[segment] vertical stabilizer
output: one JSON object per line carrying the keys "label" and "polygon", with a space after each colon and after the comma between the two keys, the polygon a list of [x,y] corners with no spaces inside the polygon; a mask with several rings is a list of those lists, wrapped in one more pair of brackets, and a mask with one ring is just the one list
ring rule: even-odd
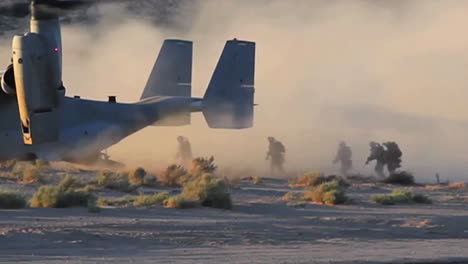
{"label": "vertical stabilizer", "polygon": [[239,129],[252,127],[253,123],[254,92],[255,54],[255,42],[242,41],[234,39],[234,40],[227,41],[212,77],[203,100],[203,112],[208,124],[212,128],[216,128]]}
{"label": "vertical stabilizer", "polygon": [[143,99],[155,96],[182,96],[191,97],[192,65],[192,42],[183,40],[169,39],[171,40],[165,40],[164,42],[141,97]]}

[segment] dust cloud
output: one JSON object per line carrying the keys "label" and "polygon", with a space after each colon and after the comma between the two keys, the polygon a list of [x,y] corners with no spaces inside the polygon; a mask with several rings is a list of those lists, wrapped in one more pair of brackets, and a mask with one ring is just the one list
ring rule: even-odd
{"label": "dust cloud", "polygon": [[192,126],[176,127],[149,127],[129,137],[109,150],[111,157],[135,165],[141,165],[151,168],[163,167],[172,162],[176,151],[176,136],[183,135],[190,139],[194,153],[198,156],[214,155],[219,165],[263,171],[268,167],[265,158],[268,136],[274,136],[285,144],[287,151],[286,168],[292,171],[320,170],[332,173],[338,171],[331,164],[339,141],[344,140],[353,148],[355,171],[370,173],[372,168],[363,166],[368,150],[369,141],[397,141],[403,151],[403,168],[414,172],[418,179],[433,180],[436,172],[440,173],[442,179],[466,179],[468,166],[466,131],[468,127],[468,112],[465,101],[468,96],[468,81],[465,76],[468,71],[468,35],[464,33],[468,27],[468,1],[317,1],[245,0],[233,1],[198,0],[196,8],[181,9],[178,18],[191,26],[181,29],[154,26],[144,19],[128,15],[119,5],[105,5],[98,8],[102,18],[96,26],[69,25],[63,28],[64,50],[64,81],[69,95],[105,100],[108,95],[116,95],[119,101],[137,101],[145,84],[163,40],[168,37],[194,40],[193,95],[202,97],[223,47],[225,40],[235,38],[257,41],[255,127],[247,130],[216,130],[208,128],[201,114],[192,114]]}

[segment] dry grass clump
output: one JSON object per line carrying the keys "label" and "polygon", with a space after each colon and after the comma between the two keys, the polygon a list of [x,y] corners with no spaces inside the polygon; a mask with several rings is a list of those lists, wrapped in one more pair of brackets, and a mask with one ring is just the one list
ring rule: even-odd
{"label": "dry grass clump", "polygon": [[42,159],[36,159],[34,162],[35,166],[38,168],[43,169],[41,168],[46,168],[50,167],[50,165],[49,161]]}
{"label": "dry grass clump", "polygon": [[118,198],[109,198],[99,197],[98,201],[97,199],[97,204],[100,206],[115,206],[119,207],[128,206],[132,205],[137,198],[136,196],[129,195],[125,195],[125,196]]}
{"label": "dry grass clump", "polygon": [[17,163],[16,160],[6,160],[1,162],[0,163],[0,169],[5,170],[13,170]]}
{"label": "dry grass clump", "polygon": [[255,176],[252,178],[252,183],[256,185],[260,184],[264,181],[263,180],[261,177]]}
{"label": "dry grass clump", "polygon": [[62,190],[56,186],[50,186],[45,185],[40,187],[38,191],[34,194],[31,200],[31,207],[52,207],[57,208],[80,207],[88,207],[88,201],[94,197],[90,193],[82,192],[71,190]]}
{"label": "dry grass clump", "polygon": [[149,187],[155,187],[159,186],[159,184],[156,176],[154,175],[148,174],[144,177],[143,181],[143,185]]}
{"label": "dry grass clump", "polygon": [[404,189],[394,189],[391,194],[383,194],[375,195],[371,198],[374,202],[379,203],[385,205],[403,204],[416,203],[427,203],[425,204],[431,203],[431,201],[426,195],[419,193],[413,193],[412,191]]}
{"label": "dry grass clump", "polygon": [[129,182],[134,185],[141,185],[144,183],[144,179],[147,174],[145,170],[143,168],[139,167],[129,172],[128,177]]}
{"label": "dry grass clump", "polygon": [[76,189],[84,185],[79,181],[80,180],[72,176],[66,175],[57,186],[51,186],[49,185],[41,186],[37,192],[33,196],[30,203],[32,207],[52,207],[57,208],[80,207],[89,207],[87,206],[93,202],[89,200],[95,199],[93,195],[88,192],[79,191]]}
{"label": "dry grass clump", "polygon": [[187,180],[190,176],[185,168],[181,166],[176,164],[171,164],[173,165],[168,166],[166,170],[164,172],[160,173],[158,178],[162,185],[169,186],[182,186]]}
{"label": "dry grass clump", "polygon": [[468,189],[468,183],[464,182],[455,182],[448,184],[448,186],[446,187],[453,189]]}
{"label": "dry grass clump", "polygon": [[26,167],[22,173],[22,182],[25,183],[29,183],[44,182],[44,179],[37,168],[31,167]]}
{"label": "dry grass clump", "polygon": [[186,209],[198,207],[200,205],[200,201],[192,199],[187,198],[180,195],[176,195],[178,196],[173,196],[168,198],[165,202],[165,206],[171,208]]}
{"label": "dry grass clump", "polygon": [[288,192],[280,198],[280,200],[285,201],[297,201],[304,200],[303,194],[298,192],[288,191],[290,192]]}
{"label": "dry grass clump", "polygon": [[71,175],[65,175],[67,176],[63,177],[58,186],[60,190],[64,191],[71,190],[75,190],[81,188],[82,188],[86,185],[79,179]]}
{"label": "dry grass clump", "polygon": [[408,185],[413,185],[415,184],[414,177],[411,173],[404,171],[398,171],[400,172],[396,172],[388,176],[384,181],[384,182],[389,184]]}
{"label": "dry grass clump", "polygon": [[134,186],[129,182],[129,178],[127,174],[123,173],[116,173],[108,171],[102,171],[98,173],[97,180],[97,185],[101,187],[115,190],[128,193],[133,191],[137,188]]}
{"label": "dry grass clump", "polygon": [[165,201],[169,198],[169,193],[167,192],[163,192],[154,194],[151,195],[147,195],[141,194],[134,200],[133,205],[136,206],[144,206],[149,207],[147,206],[163,205]]}
{"label": "dry grass clump", "polygon": [[27,204],[25,197],[18,192],[17,191],[7,190],[0,190],[0,209],[19,209],[24,208]]}
{"label": "dry grass clump", "polygon": [[214,207],[215,208],[232,209],[232,203],[230,195],[228,191],[228,185],[224,180],[219,178],[212,174],[207,173],[202,175],[191,180],[184,185],[181,195],[182,197],[194,200],[199,200],[202,206]]}
{"label": "dry grass clump", "polygon": [[332,175],[326,176],[321,173],[317,172],[311,172],[313,173],[308,173],[294,179],[288,184],[293,187],[296,186],[317,186],[322,184],[326,182],[336,181],[342,186],[347,187],[350,185],[344,179],[335,175]]}
{"label": "dry grass clump", "polygon": [[214,173],[216,171],[217,167],[214,163],[214,157],[212,156],[209,158],[199,157],[192,160],[192,167],[190,171],[191,174],[193,174]]}
{"label": "dry grass clump", "polygon": [[319,203],[329,205],[344,204],[349,202],[348,198],[345,194],[346,187],[342,185],[337,181],[331,181],[329,182],[325,182],[317,186],[311,187],[305,190],[304,195],[304,199],[307,201],[311,201],[315,203]]}

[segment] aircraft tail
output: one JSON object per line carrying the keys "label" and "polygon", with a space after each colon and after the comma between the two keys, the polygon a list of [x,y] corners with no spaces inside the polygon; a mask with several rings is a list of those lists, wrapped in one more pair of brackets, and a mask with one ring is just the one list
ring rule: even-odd
{"label": "aircraft tail", "polygon": [[[172,96],[191,97],[192,66],[192,49],[193,45],[191,41],[173,39],[169,39],[164,41],[145,88],[141,96],[141,100],[152,97],[159,96]],[[178,113],[164,118],[153,124],[155,126],[178,126],[187,125],[191,123],[190,111]]]}
{"label": "aircraft tail", "polygon": [[178,96],[191,97],[192,66],[192,42],[183,40],[169,39],[164,41],[157,59],[140,99],[144,99],[156,96]]}
{"label": "aircraft tail", "polygon": [[208,124],[212,128],[240,129],[252,127],[253,123],[254,93],[255,52],[255,42],[242,41],[234,39],[227,42],[216,67],[203,99],[203,113]]}

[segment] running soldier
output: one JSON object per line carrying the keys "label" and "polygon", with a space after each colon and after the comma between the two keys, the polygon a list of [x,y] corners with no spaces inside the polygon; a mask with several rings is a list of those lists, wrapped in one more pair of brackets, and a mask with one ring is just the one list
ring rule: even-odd
{"label": "running soldier", "polygon": [[370,152],[371,152],[368,158],[367,157],[366,165],[371,161],[376,160],[376,165],[374,170],[379,177],[385,177],[384,171],[384,167],[386,163],[385,160],[385,150],[381,144],[374,142],[370,142]]}
{"label": "running soldier", "polygon": [[284,170],[283,166],[285,161],[285,148],[283,144],[279,141],[278,141],[273,137],[268,137],[269,147],[266,157],[266,160],[270,160],[270,170],[272,175],[274,175],[276,171],[277,172],[283,175],[284,171]]}
{"label": "running soldier", "polygon": [[178,151],[176,155],[176,161],[177,159],[180,163],[180,164],[186,167],[190,166],[192,159],[192,154],[191,145],[188,139],[182,136],[178,136],[177,138],[178,144]]}
{"label": "running soldier", "polygon": [[352,169],[352,154],[351,147],[347,146],[345,142],[340,142],[336,156],[333,162],[333,164],[340,162],[341,167],[340,168],[340,172],[342,176],[347,176],[350,169]]}

